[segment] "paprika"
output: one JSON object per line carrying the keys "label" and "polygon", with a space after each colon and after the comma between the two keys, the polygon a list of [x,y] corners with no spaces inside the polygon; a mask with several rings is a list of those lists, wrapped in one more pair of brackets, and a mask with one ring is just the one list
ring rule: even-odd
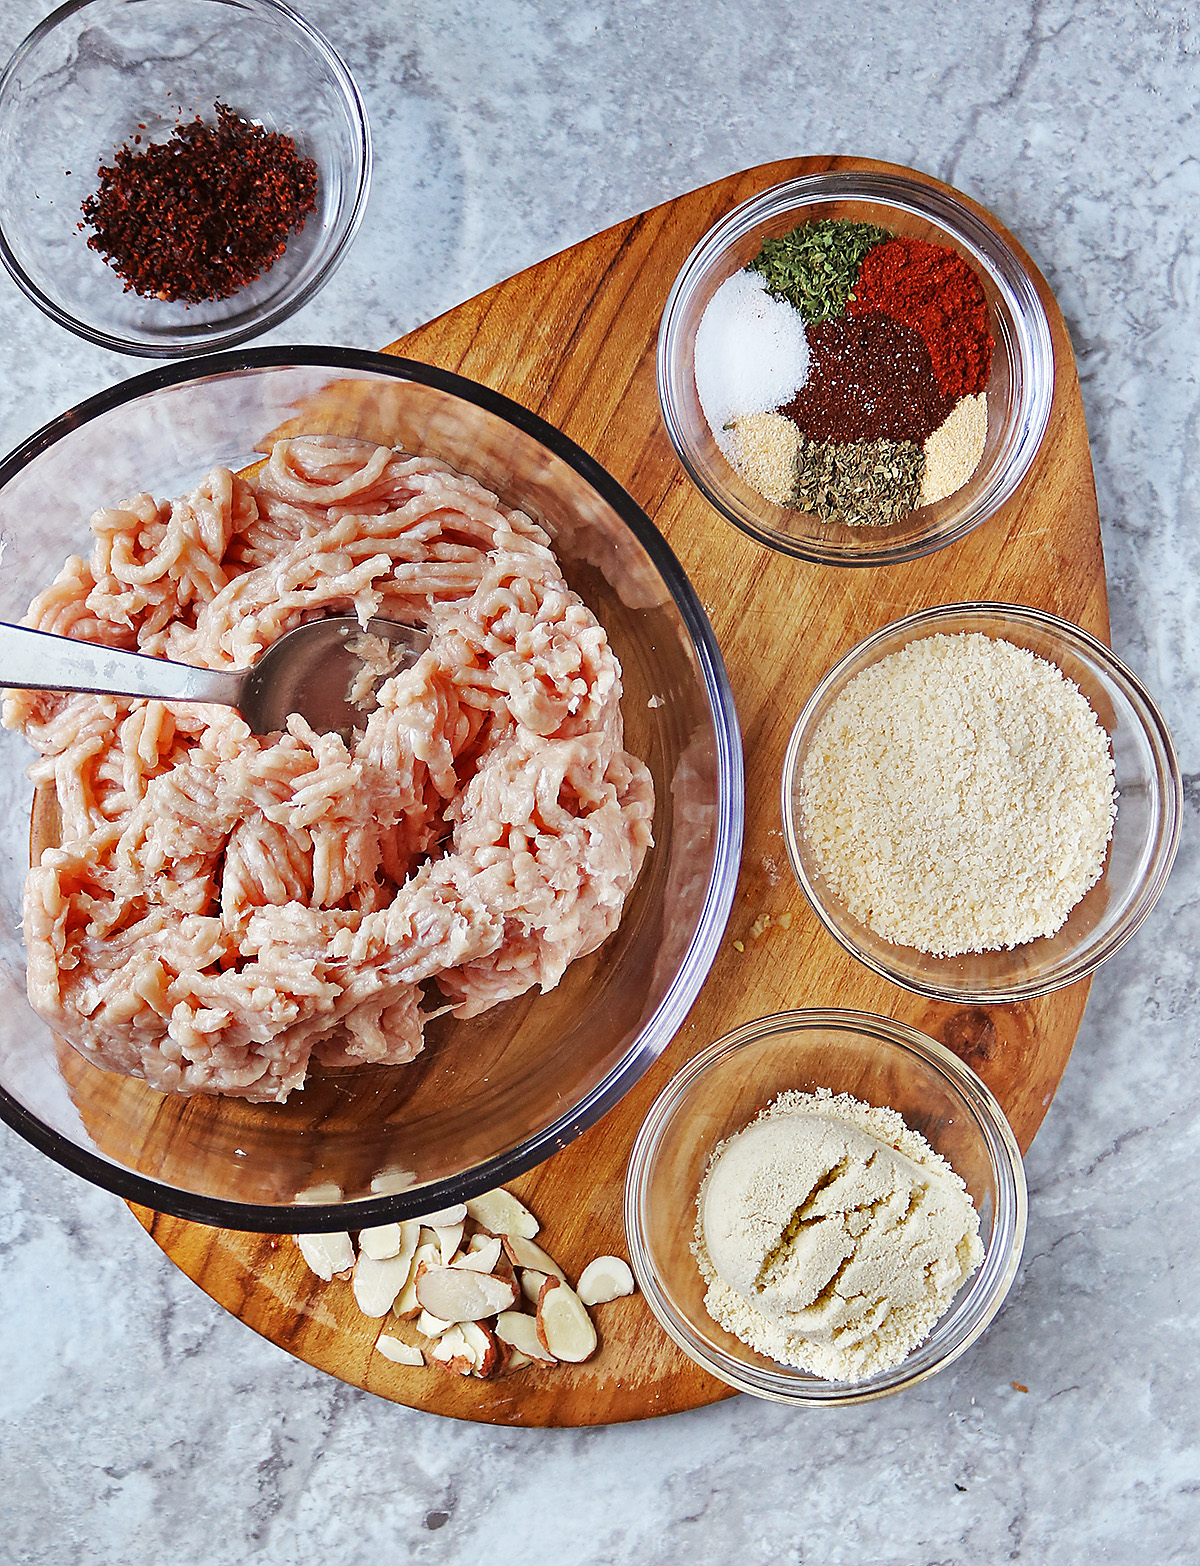
{"label": "paprika", "polygon": [[939,388],[952,399],[981,392],[987,384],[994,343],[988,324],[987,303],[982,284],[970,265],[952,248],[909,237],[896,237],[876,246],[864,257],[847,311],[851,316],[882,312],[918,332],[926,344]]}

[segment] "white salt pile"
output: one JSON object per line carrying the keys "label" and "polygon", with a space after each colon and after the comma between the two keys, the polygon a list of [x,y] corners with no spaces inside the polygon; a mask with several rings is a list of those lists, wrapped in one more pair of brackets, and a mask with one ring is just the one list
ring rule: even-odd
{"label": "white salt pile", "polygon": [[694,364],[697,393],[706,419],[723,454],[733,462],[732,432],[725,428],[737,417],[774,411],[791,400],[808,379],[809,349],[802,316],[789,304],[767,294],[765,281],[757,272],[741,271],[728,278],[716,291],[705,310],[695,336]]}

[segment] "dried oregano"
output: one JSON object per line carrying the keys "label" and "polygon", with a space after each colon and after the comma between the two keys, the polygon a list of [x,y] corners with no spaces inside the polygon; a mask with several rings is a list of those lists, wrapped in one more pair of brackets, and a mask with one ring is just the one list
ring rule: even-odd
{"label": "dried oregano", "polygon": [[888,231],[875,225],[838,219],[823,219],[798,226],[777,239],[765,239],[759,254],[748,267],[763,276],[770,294],[788,301],[810,324],[843,315],[865,254],[877,244],[892,237]]}
{"label": "dried oregano", "polygon": [[800,434],[797,487],[793,502],[794,508],[815,514],[821,521],[853,526],[884,526],[903,519],[918,507],[925,462],[922,447],[914,443],[883,440],[837,443],[811,440]]}

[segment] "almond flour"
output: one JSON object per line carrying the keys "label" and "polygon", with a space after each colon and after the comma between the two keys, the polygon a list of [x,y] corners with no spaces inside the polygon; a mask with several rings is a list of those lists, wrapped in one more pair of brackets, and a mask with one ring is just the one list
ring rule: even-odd
{"label": "almond flour", "polygon": [[850,912],[886,940],[938,956],[1007,949],[1057,931],[1101,873],[1116,811],[1113,764],[1108,738],[1081,692],[1055,665],[1006,641],[975,633],[928,635],[864,670],[848,683],[814,734],[799,782],[799,813],[805,833],[828,885]]}
{"label": "almond flour", "polygon": [[853,1382],[896,1366],[923,1340],[983,1257],[978,1216],[962,1178],[893,1110],[822,1090],[784,1093],[742,1131],[717,1146],[699,1191],[693,1250],[707,1286],[705,1308],[720,1325],[762,1354],[830,1380]]}

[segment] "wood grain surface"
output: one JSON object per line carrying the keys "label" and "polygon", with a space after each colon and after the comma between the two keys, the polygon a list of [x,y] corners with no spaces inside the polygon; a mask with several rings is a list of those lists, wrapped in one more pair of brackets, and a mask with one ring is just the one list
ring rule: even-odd
{"label": "wood grain surface", "polygon": [[[1087,998],[1087,982],[1017,1006],[965,1007],[925,1001],[870,973],[834,942],[811,913],[788,869],[778,818],[778,782],[786,741],[801,704],[822,673],[863,635],[916,608],[965,599],[1017,601],[1051,611],[1108,640],[1107,598],[1094,485],[1074,357],[1057,304],[1018,243],[977,207],[1031,268],[1051,323],[1057,381],[1048,431],[1034,466],[1016,495],[994,518],[958,543],[911,563],[865,570],[820,567],[772,553],[740,534],[707,506],[680,468],[660,419],[655,382],[655,339],[666,293],[690,249],[711,225],[740,201],[788,177],[824,169],[886,169],[890,166],[843,158],[810,158],[760,166],[665,203],[525,271],[390,345],[389,350],[462,373],[508,394],[563,430],[604,465],[648,512],[678,555],[713,622],[735,693],[747,760],[745,847],[736,899],[724,943],[688,1020],[654,1068],[597,1126],[512,1185],[543,1221],[543,1240],[572,1277],[598,1252],[626,1253],[621,1210],[626,1163],[634,1137],[654,1097],[683,1062],[712,1039],[750,1018],[792,1006],[849,1006],[900,1018],[944,1042],[979,1072],[1004,1106],[1023,1150],[1031,1143],[1066,1065]],[[396,1402],[465,1419],[515,1425],[590,1425],[671,1413],[731,1396],[731,1390],[689,1362],[658,1327],[640,1294],[596,1309],[602,1349],[590,1362],[481,1381],[393,1365],[372,1349],[381,1324],[360,1316],[346,1282],[323,1285],[307,1271],[291,1239],[211,1229],[133,1207],[161,1249],[217,1302],[267,1338],[316,1367]],[[752,939],[755,918],[786,912],[793,922]]]}

